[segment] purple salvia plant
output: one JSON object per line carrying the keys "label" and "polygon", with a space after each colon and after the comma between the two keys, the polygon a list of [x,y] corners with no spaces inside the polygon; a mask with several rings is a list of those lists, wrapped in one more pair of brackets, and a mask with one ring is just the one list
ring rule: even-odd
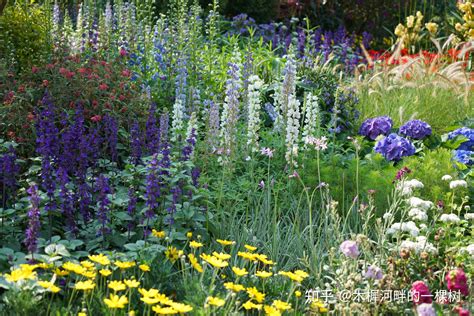
{"label": "purple salvia plant", "polygon": [[142,137],[139,125],[137,121],[135,121],[132,125],[130,132],[130,136],[131,138],[130,143],[131,159],[132,163],[136,166],[142,163]]}
{"label": "purple salvia plant", "polygon": [[127,227],[128,235],[129,239],[132,230],[135,226],[134,218],[135,216],[137,203],[138,199],[136,194],[135,192],[135,188],[131,187],[128,192],[128,196],[129,200],[127,208],[127,214],[133,219],[128,223]]}
{"label": "purple salvia plant", "polygon": [[160,137],[159,133],[159,129],[157,124],[156,113],[156,104],[152,103],[150,107],[148,119],[146,123],[146,146],[149,154],[155,154],[159,152]]}
{"label": "purple salvia plant", "polygon": [[28,224],[26,232],[25,244],[28,250],[31,254],[35,253],[37,249],[38,239],[39,232],[41,223],[40,222],[40,210],[39,208],[40,200],[36,184],[32,184],[27,191],[31,205],[27,215],[28,217]]}
{"label": "purple salvia plant", "polygon": [[101,174],[96,180],[96,189],[98,193],[98,207],[97,218],[101,226],[100,231],[99,229],[98,235],[103,236],[107,235],[110,231],[110,228],[108,227],[109,221],[108,214],[110,211],[110,205],[111,203],[109,199],[108,195],[112,193],[112,191],[109,185],[109,179]]}
{"label": "purple salvia plant", "polygon": [[7,194],[15,195],[17,187],[17,182],[16,178],[20,170],[20,166],[17,164],[17,157],[15,149],[11,145],[8,150],[0,159],[0,182],[2,189],[2,207],[5,208],[7,198]]}
{"label": "purple salvia plant", "polygon": [[76,223],[74,213],[75,215],[74,202],[73,195],[68,188],[69,181],[69,177],[66,169],[59,167],[57,172],[57,176],[59,181],[60,190],[59,194],[60,200],[60,206],[61,210],[66,222],[67,229],[71,234],[76,235],[78,231]]}
{"label": "purple salvia plant", "polygon": [[175,213],[177,209],[177,205],[179,202],[182,194],[182,190],[180,185],[176,185],[172,188],[171,188],[170,192],[172,195],[172,200],[170,205],[167,209],[169,216],[168,223],[170,226],[173,225],[174,221],[174,213]]}
{"label": "purple salvia plant", "polygon": [[111,161],[117,162],[118,160],[117,144],[118,142],[118,127],[116,119],[111,116],[107,115],[105,115],[103,120],[104,124],[105,134],[105,138],[108,144],[109,149],[110,153]]}

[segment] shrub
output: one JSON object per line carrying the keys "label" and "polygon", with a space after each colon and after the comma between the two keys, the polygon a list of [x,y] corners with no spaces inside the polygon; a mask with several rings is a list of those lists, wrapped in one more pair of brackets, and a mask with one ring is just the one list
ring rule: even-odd
{"label": "shrub", "polygon": [[49,36],[49,21],[48,16],[42,7],[34,4],[29,5],[18,2],[14,5],[6,7],[2,15],[0,15],[0,41],[3,45],[0,47],[0,51],[3,56],[7,56],[11,53],[14,60],[17,64],[18,68],[23,69],[42,60],[49,51],[50,47]]}

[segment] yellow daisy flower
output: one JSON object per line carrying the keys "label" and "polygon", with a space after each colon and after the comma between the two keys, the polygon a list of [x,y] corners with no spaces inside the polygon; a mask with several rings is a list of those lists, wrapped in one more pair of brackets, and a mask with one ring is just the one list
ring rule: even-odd
{"label": "yellow daisy flower", "polygon": [[225,246],[234,245],[235,243],[235,241],[231,241],[227,240],[217,239],[216,241],[223,246]]}
{"label": "yellow daisy flower", "polygon": [[256,304],[250,300],[248,301],[242,305],[243,308],[247,310],[255,309],[260,310],[262,309],[262,304]]}
{"label": "yellow daisy flower", "polygon": [[149,272],[151,270],[149,266],[150,265],[145,264],[141,264],[140,266],[139,264],[139,269],[143,271],[144,272]]}
{"label": "yellow daisy flower", "polygon": [[134,279],[126,279],[123,281],[127,287],[132,288],[137,288],[140,284],[140,282]]}
{"label": "yellow daisy flower", "polygon": [[265,298],[265,294],[260,292],[254,287],[250,288],[251,287],[247,288],[247,294],[249,295],[250,299],[253,299],[259,303],[263,303],[263,302]]}
{"label": "yellow daisy flower", "polygon": [[95,283],[91,280],[87,280],[85,281],[81,281],[76,283],[74,287],[76,290],[80,290],[85,291],[91,290],[95,288]]}
{"label": "yellow daisy flower", "polygon": [[203,245],[202,243],[195,241],[191,241],[189,245],[191,246],[189,247],[196,249],[202,247]]}
{"label": "yellow daisy flower", "polygon": [[125,295],[119,297],[118,295],[114,294],[110,294],[109,298],[106,298],[105,297],[104,302],[109,308],[114,309],[123,309],[128,303],[129,302],[128,299]]}
{"label": "yellow daisy flower", "polygon": [[112,289],[115,292],[126,290],[127,287],[126,286],[122,281],[118,281],[114,280],[115,281],[111,281],[108,285],[108,288]]}
{"label": "yellow daisy flower", "polygon": [[152,235],[155,237],[160,238],[164,238],[166,235],[164,231],[158,231],[154,229],[152,231]]}
{"label": "yellow daisy flower", "polygon": [[210,296],[208,297],[207,298],[207,304],[206,304],[214,306],[219,307],[223,306],[225,304],[225,300],[218,297],[214,297]]}
{"label": "yellow daisy flower", "polygon": [[254,274],[258,277],[263,278],[267,278],[272,276],[273,274],[272,272],[262,271],[258,271]]}
{"label": "yellow daisy flower", "polygon": [[36,282],[42,287],[52,292],[53,293],[57,293],[61,290],[58,286],[54,285],[54,283],[47,281],[40,281]]}
{"label": "yellow daisy flower", "polygon": [[112,271],[108,269],[103,269],[99,270],[99,272],[102,276],[106,277],[112,274]]}
{"label": "yellow daisy flower", "polygon": [[227,266],[228,266],[228,262],[221,260],[213,256],[212,256],[205,254],[201,254],[200,256],[203,260],[207,262],[213,266],[217,268],[223,268]]}
{"label": "yellow daisy flower", "polygon": [[231,255],[224,253],[220,252],[222,253],[213,252],[212,255],[217,258],[221,260],[227,260],[231,258]]}
{"label": "yellow daisy flower", "polygon": [[224,287],[229,290],[235,292],[239,292],[245,290],[245,288],[244,286],[239,284],[235,284],[232,282],[226,282],[228,283],[224,283]]}
{"label": "yellow daisy flower", "polygon": [[103,254],[98,254],[96,255],[89,255],[88,258],[92,261],[99,264],[104,265],[109,265],[110,263],[110,261],[108,257]]}
{"label": "yellow daisy flower", "polygon": [[232,266],[232,271],[238,276],[240,277],[248,274],[247,270],[245,268],[233,267]]}
{"label": "yellow daisy flower", "polygon": [[247,245],[244,245],[244,246],[248,251],[252,252],[256,250],[258,248],[250,245],[245,244]]}

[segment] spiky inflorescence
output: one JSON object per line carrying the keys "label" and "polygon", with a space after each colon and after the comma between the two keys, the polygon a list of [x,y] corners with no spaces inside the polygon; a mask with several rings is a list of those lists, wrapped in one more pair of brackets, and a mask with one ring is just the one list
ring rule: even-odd
{"label": "spiky inflorescence", "polygon": [[284,78],[280,86],[275,93],[275,106],[277,114],[277,118],[275,124],[279,129],[287,123],[288,118],[287,116],[290,99],[290,96],[295,94],[296,88],[296,63],[294,57],[291,53],[287,55],[287,59],[283,73]]}
{"label": "spiky inflorescence", "polygon": [[108,194],[113,193],[109,185],[109,179],[101,174],[96,180],[96,184],[98,195],[98,211],[97,216],[101,227],[99,231],[99,235],[104,236],[110,232],[110,228],[108,226],[109,221],[108,214],[110,211],[110,206],[111,202],[109,199]]}
{"label": "spiky inflorescence", "polygon": [[229,69],[227,73],[229,77],[226,83],[226,93],[221,120],[221,130],[220,134],[222,151],[226,155],[230,155],[235,142],[237,121],[239,116],[239,111],[240,103],[239,99],[242,86],[241,77],[241,58],[240,53],[236,48],[229,64]]}
{"label": "spiky inflorescence", "polygon": [[38,193],[38,189],[36,184],[32,184],[27,191],[31,205],[27,215],[28,215],[28,226],[26,232],[25,244],[29,252],[32,253],[36,252],[37,248],[38,240],[38,236],[40,228],[41,223],[40,222],[40,208],[39,210],[40,199]]}
{"label": "spiky inflorescence", "polygon": [[247,144],[252,152],[257,152],[259,149],[258,140],[259,142],[259,137],[258,132],[260,128],[260,114],[261,106],[260,95],[260,91],[264,84],[262,80],[256,75],[249,76],[248,93],[247,98],[248,102],[247,137]]}
{"label": "spiky inflorescence", "polygon": [[130,142],[131,162],[136,166],[142,163],[142,133],[141,133],[139,125],[137,121],[135,121],[132,125],[130,132]]}
{"label": "spiky inflorescence", "polygon": [[187,75],[186,60],[182,57],[178,62],[178,74],[176,78],[176,92],[175,101],[173,106],[172,127],[172,136],[171,140],[175,142],[178,138],[178,135],[182,132],[187,98],[186,95],[187,79]]}
{"label": "spiky inflorescence", "polygon": [[[321,124],[321,117],[319,105],[319,98],[317,95],[313,95],[311,92],[307,94],[306,98],[305,119],[304,124],[303,131],[302,135],[305,140],[309,137],[319,137],[319,131]],[[307,145],[305,141],[305,148],[307,148]]]}
{"label": "spiky inflorescence", "polygon": [[286,132],[286,145],[287,149],[285,157],[288,163],[289,164],[297,167],[296,157],[298,156],[298,144],[299,132],[300,122],[299,124],[300,116],[300,109],[299,111],[300,102],[296,98],[295,94],[290,94],[288,100],[286,116],[287,117]]}
{"label": "spiky inflorescence", "polygon": [[205,100],[204,105],[207,110],[207,141],[210,148],[214,151],[219,144],[218,140],[219,136],[220,123],[219,110],[219,104],[211,100]]}

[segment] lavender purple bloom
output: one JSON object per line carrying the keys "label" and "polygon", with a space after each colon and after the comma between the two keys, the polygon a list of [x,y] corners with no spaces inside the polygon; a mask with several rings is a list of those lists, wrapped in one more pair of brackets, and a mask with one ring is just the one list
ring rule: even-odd
{"label": "lavender purple bloom", "polygon": [[100,236],[104,236],[110,232],[110,228],[107,227],[109,221],[108,214],[110,211],[110,205],[111,203],[109,199],[108,195],[112,193],[112,191],[109,185],[109,179],[101,174],[96,180],[96,184],[98,195],[98,207],[97,216],[98,220],[101,225],[101,227],[98,233]]}
{"label": "lavender purple bloom", "polygon": [[149,166],[148,170],[148,174],[146,180],[146,192],[145,196],[147,209],[145,213],[145,217],[147,222],[145,230],[145,236],[148,230],[149,221],[154,218],[157,210],[159,206],[159,199],[161,195],[159,170],[160,168],[157,158],[157,154],[154,154]]}
{"label": "lavender purple bloom", "polygon": [[141,164],[142,160],[142,137],[141,133],[140,128],[137,121],[135,121],[132,125],[130,132],[130,136],[131,140],[130,139],[131,158],[133,165],[137,165]]}
{"label": "lavender purple bloom", "polygon": [[28,226],[26,232],[25,244],[29,252],[33,254],[37,250],[38,236],[40,228],[41,223],[40,222],[40,208],[39,210],[40,199],[38,193],[38,189],[36,184],[32,184],[27,191],[31,205],[27,215],[28,215]]}
{"label": "lavender purple bloom", "polygon": [[461,136],[467,138],[467,140],[462,143],[457,149],[460,150],[470,151],[474,151],[474,129],[472,129],[467,127],[463,127],[453,131],[448,134],[448,139],[453,139],[457,137],[457,136]]}
{"label": "lavender purple bloom", "polygon": [[410,120],[402,126],[401,126],[399,131],[401,135],[408,136],[414,139],[420,140],[430,135],[431,135],[432,131],[431,126],[425,122],[420,120]]}
{"label": "lavender purple bloom", "polygon": [[159,129],[157,124],[156,113],[156,104],[152,103],[150,107],[148,119],[146,125],[146,145],[149,153],[154,154],[159,152],[160,136]]}
{"label": "lavender purple bloom", "polygon": [[375,146],[375,151],[383,155],[387,160],[394,161],[399,161],[402,157],[406,156],[410,156],[415,154],[415,148],[411,142],[405,138],[392,133],[388,136],[384,138],[377,142]]}
{"label": "lavender purple bloom", "polygon": [[346,240],[339,247],[341,252],[347,257],[354,259],[356,259],[359,255],[360,254],[357,243],[355,242],[356,241]]}
{"label": "lavender purple bloom", "polygon": [[20,166],[16,163],[17,157],[16,152],[12,145],[8,150],[0,159],[0,182],[3,188],[4,195],[2,195],[2,204],[4,208],[7,198],[6,194],[8,193],[14,195],[16,191],[17,187],[17,182],[16,178],[20,170]]}
{"label": "lavender purple bloom", "polygon": [[374,140],[380,135],[384,135],[388,134],[392,127],[393,121],[387,116],[382,116],[380,117],[370,118],[364,121],[360,127],[359,134],[367,137],[372,140]]}

